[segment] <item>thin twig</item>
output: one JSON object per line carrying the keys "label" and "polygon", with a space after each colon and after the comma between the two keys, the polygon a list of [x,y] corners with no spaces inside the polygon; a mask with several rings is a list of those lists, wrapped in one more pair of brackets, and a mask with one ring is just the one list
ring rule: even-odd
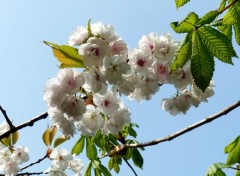
{"label": "thin twig", "polygon": [[48,115],[48,114],[49,113],[45,112],[36,117],[16,127],[12,129],[11,128],[7,131],[1,135],[0,136],[0,140],[4,138],[9,136],[11,134],[19,130],[28,126],[33,126],[35,122],[40,121],[38,120],[46,119]]}
{"label": "thin twig", "polygon": [[48,152],[46,155],[35,162],[32,163],[22,168],[21,171],[22,171],[36,164],[38,164],[48,157]]}
{"label": "thin twig", "polygon": [[127,158],[126,160],[123,156],[123,158],[127,165],[128,165],[135,175],[136,176],[138,176],[134,169],[133,168],[127,160]]}
{"label": "thin twig", "polygon": [[41,172],[35,172],[31,173],[27,172],[25,173],[21,173],[16,175],[19,176],[23,176],[36,175],[41,175],[45,173]]}
{"label": "thin twig", "polygon": [[175,133],[169,135],[162,138],[157,139],[147,142],[140,143],[136,144],[126,144],[121,147],[122,150],[128,148],[137,148],[150,146],[159,144],[160,143],[173,140],[173,139],[178,137],[190,131],[195,129],[212,121],[215,120],[220,117],[224,115],[226,115],[233,110],[240,106],[240,100],[225,109],[219,112],[204,119],[183,129]]}
{"label": "thin twig", "polygon": [[227,6],[225,8],[220,11],[218,11],[219,14],[223,13],[223,12],[232,6],[240,0],[236,0],[234,1]]}
{"label": "thin twig", "polygon": [[2,113],[8,124],[10,128],[10,130],[13,130],[15,127],[12,123],[7,114],[5,110],[0,106],[0,110]]}

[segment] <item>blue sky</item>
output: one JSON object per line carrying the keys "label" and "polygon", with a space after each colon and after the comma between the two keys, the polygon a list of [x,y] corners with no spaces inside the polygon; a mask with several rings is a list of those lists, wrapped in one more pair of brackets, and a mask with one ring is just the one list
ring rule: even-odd
{"label": "blue sky", "polygon": [[[47,110],[46,103],[42,100],[44,86],[47,79],[56,75],[58,68],[58,63],[49,48],[42,43],[43,40],[63,44],[67,42],[69,34],[79,25],[86,25],[90,18],[93,22],[102,21],[106,24],[112,24],[120,36],[129,44],[129,48],[136,47],[139,39],[150,32],[165,33],[171,33],[176,40],[182,40],[183,36],[173,32],[169,24],[173,21],[178,21],[182,19],[191,11],[197,12],[200,16],[209,10],[216,9],[219,0],[203,0],[199,2],[194,0],[182,8],[176,9],[174,1],[152,0],[145,1],[127,0],[118,1],[102,0],[72,0],[64,1],[50,0],[34,1],[26,0],[20,1],[14,0],[4,1],[0,0],[0,58],[1,62],[0,77],[1,82],[0,91],[0,104],[6,111],[15,124],[19,124]],[[226,116],[171,141],[147,148],[142,154],[144,158],[144,165],[142,170],[136,168],[138,175],[145,176],[153,175],[176,176],[203,176],[210,165],[215,162],[223,162],[227,159],[222,149],[240,133],[239,122],[239,108]],[[238,59],[234,59],[234,66],[224,64],[216,60],[216,70],[214,74],[214,79],[216,84],[214,97],[210,98],[208,103],[202,103],[198,109],[193,108],[184,116],[170,116],[160,108],[161,99],[169,97],[175,93],[173,88],[169,86],[163,86],[157,95],[150,101],[145,101],[140,104],[136,102],[125,101],[132,113],[132,121],[139,124],[137,141],[143,142],[166,136],[219,111],[238,100],[240,87],[239,78],[240,63]],[[48,120],[37,123],[34,127],[20,131],[19,145],[25,145],[29,147],[32,162],[45,155],[45,148],[41,140],[41,136],[47,125],[52,123]],[[119,175],[133,175],[130,169],[123,163]],[[35,171],[42,171],[48,167],[49,162],[43,164],[32,169]],[[63,145],[70,149],[76,140],[69,142]],[[84,165],[88,164],[85,156],[81,155]],[[234,45],[239,56],[238,46]],[[230,176],[234,172],[228,171]]]}

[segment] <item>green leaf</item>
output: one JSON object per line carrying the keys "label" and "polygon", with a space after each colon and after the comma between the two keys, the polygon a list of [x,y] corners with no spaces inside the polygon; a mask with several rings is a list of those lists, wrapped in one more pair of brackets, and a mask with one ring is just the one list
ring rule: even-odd
{"label": "green leaf", "polygon": [[100,163],[99,168],[100,172],[103,173],[104,176],[111,176],[111,174],[107,168],[101,164]]}
{"label": "green leaf", "polygon": [[221,168],[223,167],[218,167],[218,165],[216,164],[212,164],[208,169],[206,175],[207,176],[226,176],[224,172],[223,172]]}
{"label": "green leaf", "polygon": [[236,174],[235,176],[240,176],[240,171],[238,170],[237,169]]}
{"label": "green leaf", "polygon": [[119,164],[115,162],[114,165],[114,171],[117,173],[119,173],[120,169]]}
{"label": "green leaf", "polygon": [[190,1],[191,0],[175,0],[176,6],[178,8],[184,5]]}
{"label": "green leaf", "polygon": [[228,37],[223,34],[217,30],[211,27],[207,26],[202,26],[204,27],[199,28],[199,33],[204,44],[209,51],[220,60],[223,62],[231,64],[233,64],[232,62],[232,58],[230,57],[237,57],[236,53],[233,48],[232,43],[228,38]]}
{"label": "green leaf", "polygon": [[226,1],[228,0],[221,0],[221,2],[219,6],[218,11],[222,11],[225,7],[226,5]]}
{"label": "green leaf", "polygon": [[46,146],[50,146],[49,137],[49,131],[50,131],[48,127],[43,134],[42,139],[43,141]]}
{"label": "green leaf", "polygon": [[[238,2],[236,3],[232,6],[229,8],[229,10],[223,18],[223,24],[232,25],[238,23],[240,23],[240,7],[239,9],[240,3]],[[231,3],[230,1],[229,4]]]}
{"label": "green leaf", "polygon": [[233,25],[234,30],[235,34],[235,39],[239,46],[240,44],[240,23],[237,23]]}
{"label": "green leaf", "polygon": [[218,26],[217,26],[219,31],[220,31],[225,35],[226,35],[231,42],[232,38],[232,25],[220,25]]}
{"label": "green leaf", "polygon": [[139,149],[134,148],[132,151],[132,160],[135,166],[136,166],[142,169],[143,165],[143,159],[139,151],[137,150]]}
{"label": "green leaf", "polygon": [[90,162],[87,167],[85,172],[84,176],[91,176],[92,162]]}
{"label": "green leaf", "polygon": [[226,146],[224,151],[229,154],[227,158],[226,164],[231,165],[232,165],[239,162],[240,154],[240,136],[238,136],[238,137],[227,146]]}
{"label": "green leaf", "polygon": [[89,19],[88,22],[87,26],[88,36],[89,38],[93,36],[91,28],[91,19]]}
{"label": "green leaf", "polygon": [[137,137],[137,133],[136,132],[133,128],[129,126],[128,131],[129,135],[135,138]]}
{"label": "green leaf", "polygon": [[85,136],[81,135],[81,136],[77,142],[75,144],[72,149],[71,153],[74,154],[78,155],[83,151],[85,142]]}
{"label": "green leaf", "polygon": [[198,32],[194,30],[192,39],[193,47],[193,54],[191,58],[191,72],[193,76],[194,80],[194,81],[199,88],[204,92],[204,91],[208,86],[212,78],[214,70],[214,60],[212,54],[210,54],[203,44],[200,37]]}
{"label": "green leaf", "polygon": [[17,131],[14,133],[10,134],[11,139],[12,143],[12,145],[16,144],[19,138],[19,132]]}
{"label": "green leaf", "polygon": [[176,69],[180,67],[182,68],[190,58],[192,53],[192,46],[191,37],[191,33],[188,33],[185,37],[185,38],[179,49],[176,54],[175,58],[172,64],[171,65],[171,70],[173,71],[178,70]]}
{"label": "green leaf", "polygon": [[197,23],[197,25],[201,26],[207,24],[209,24],[214,21],[219,14],[219,12],[215,10],[211,10],[213,11],[210,11],[207,13],[202,17],[200,19]]}
{"label": "green leaf", "polygon": [[83,59],[78,53],[78,51],[77,49],[67,45],[58,45],[50,42],[44,41],[44,43],[52,48],[54,56],[57,58],[60,63],[61,63],[60,68],[72,67],[81,68],[85,68],[84,64]]}
{"label": "green leaf", "polygon": [[94,175],[97,176],[101,176],[101,174],[98,168],[94,168]]}
{"label": "green leaf", "polygon": [[95,145],[91,139],[89,138],[91,137],[87,137],[86,140],[86,153],[89,160],[94,161],[97,157],[97,150]]}
{"label": "green leaf", "polygon": [[57,127],[55,125],[49,128],[49,145],[51,145],[53,140],[55,136],[57,131]]}
{"label": "green leaf", "polygon": [[111,171],[114,165],[114,158],[110,158],[108,162],[108,167]]}
{"label": "green leaf", "polygon": [[60,136],[57,138],[56,139],[54,142],[54,148],[55,148],[66,141],[70,139],[69,137],[64,136]]}
{"label": "green leaf", "polygon": [[190,12],[183,21],[179,22],[173,22],[172,21],[171,26],[175,32],[180,33],[187,33],[192,32],[195,27],[195,25],[198,20],[198,15],[196,13],[192,12]]}

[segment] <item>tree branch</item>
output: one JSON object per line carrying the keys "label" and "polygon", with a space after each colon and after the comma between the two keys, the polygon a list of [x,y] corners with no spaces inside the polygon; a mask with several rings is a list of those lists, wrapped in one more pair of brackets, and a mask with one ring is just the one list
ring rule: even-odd
{"label": "tree branch", "polygon": [[234,1],[227,6],[225,8],[220,11],[218,11],[219,14],[223,13],[223,12],[232,6],[240,0],[236,0]]}
{"label": "tree branch", "polygon": [[0,111],[1,111],[9,126],[12,131],[15,127],[12,123],[7,114],[5,110],[0,106]]}
{"label": "tree branch", "polygon": [[33,126],[34,123],[40,120],[45,119],[47,118],[48,114],[49,113],[45,112],[36,117],[18,126],[11,129],[11,128],[7,131],[1,135],[0,136],[0,140],[4,138],[9,136],[11,134],[19,130],[28,126]]}
{"label": "tree branch", "polygon": [[240,100],[225,109],[219,112],[204,119],[183,129],[175,133],[169,135],[162,138],[156,139],[149,142],[140,143],[136,144],[125,144],[121,146],[121,150],[123,150],[127,148],[136,148],[145,147],[149,146],[156,145],[163,142],[170,141],[190,131],[195,129],[212,121],[215,120],[220,117],[224,115],[226,115],[233,110],[240,106]]}
{"label": "tree branch", "polygon": [[134,169],[127,160],[127,158],[126,160],[123,156],[123,159],[133,172],[135,175],[136,176],[138,176],[135,170]]}
{"label": "tree branch", "polygon": [[32,163],[22,168],[21,171],[22,171],[28,168],[29,167],[34,166],[32,165],[38,164],[44,160],[48,157],[48,153],[46,153],[46,155],[35,162]]}

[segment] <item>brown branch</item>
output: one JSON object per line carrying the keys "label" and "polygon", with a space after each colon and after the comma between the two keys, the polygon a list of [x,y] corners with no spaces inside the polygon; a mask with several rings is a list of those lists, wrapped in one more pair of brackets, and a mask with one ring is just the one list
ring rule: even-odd
{"label": "brown branch", "polygon": [[38,164],[44,160],[48,157],[48,153],[46,153],[46,155],[35,162],[32,163],[22,168],[21,171],[22,171],[36,164]]}
{"label": "brown branch", "polygon": [[224,8],[222,10],[218,11],[219,14],[223,13],[223,12],[232,6],[240,0],[236,0],[234,1]]}
{"label": "brown branch", "polygon": [[215,120],[220,117],[224,115],[226,115],[233,110],[240,106],[240,100],[225,109],[219,112],[204,119],[183,129],[175,133],[169,135],[162,138],[156,139],[149,142],[140,143],[136,144],[126,144],[121,146],[121,148],[122,150],[128,148],[136,148],[145,147],[149,146],[156,145],[163,142],[170,141],[190,131],[195,129],[212,121]]}
{"label": "brown branch", "polygon": [[21,173],[16,175],[19,176],[23,176],[36,175],[41,175],[45,173],[41,172],[35,172],[31,173],[27,172],[25,173]]}
{"label": "brown branch", "polygon": [[15,127],[12,123],[7,114],[5,110],[0,106],[0,110],[2,113],[9,126],[12,131]]}
{"label": "brown branch", "polygon": [[1,135],[0,136],[0,140],[4,138],[9,136],[11,134],[19,130],[28,126],[33,126],[35,122],[40,121],[38,120],[46,119],[48,115],[48,114],[49,113],[45,112],[36,117],[20,125],[15,127],[12,129],[11,128],[7,131]]}

